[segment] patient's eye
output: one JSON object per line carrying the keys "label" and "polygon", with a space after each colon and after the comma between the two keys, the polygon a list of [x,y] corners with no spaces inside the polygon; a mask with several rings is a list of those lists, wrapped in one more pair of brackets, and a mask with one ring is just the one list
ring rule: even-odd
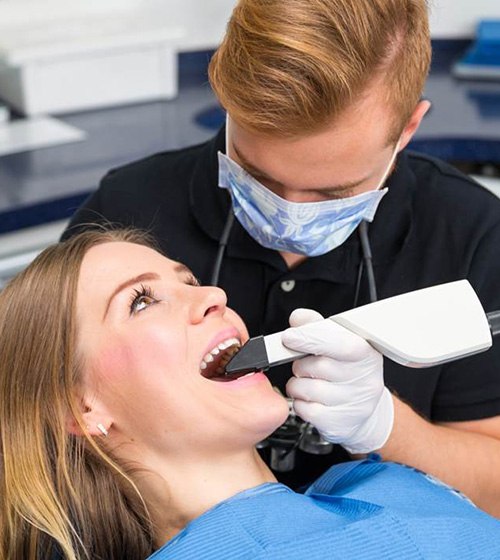
{"label": "patient's eye", "polygon": [[198,287],[201,286],[201,285],[198,279],[191,273],[186,277],[185,283],[189,285]]}
{"label": "patient's eye", "polygon": [[159,302],[159,301],[155,296],[153,290],[148,286],[141,285],[140,289],[134,289],[130,302],[130,316],[135,315],[147,308]]}

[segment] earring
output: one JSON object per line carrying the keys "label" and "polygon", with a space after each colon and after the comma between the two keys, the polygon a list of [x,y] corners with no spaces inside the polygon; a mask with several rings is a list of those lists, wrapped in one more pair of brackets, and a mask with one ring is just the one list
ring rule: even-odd
{"label": "earring", "polygon": [[106,429],[102,423],[98,423],[97,426],[98,430],[102,433],[104,437],[107,437],[109,433],[107,429]]}

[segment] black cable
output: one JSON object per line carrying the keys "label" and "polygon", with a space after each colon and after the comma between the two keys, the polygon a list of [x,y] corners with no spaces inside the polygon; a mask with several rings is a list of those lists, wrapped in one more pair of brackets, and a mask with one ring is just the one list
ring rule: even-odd
{"label": "black cable", "polygon": [[487,313],[487,317],[489,324],[492,336],[496,336],[496,335],[500,334],[500,311],[495,311]]}
{"label": "black cable", "polygon": [[370,302],[374,302],[378,300],[377,295],[376,284],[372,262],[372,256],[368,233],[368,224],[364,219],[360,224],[358,229],[360,238],[363,256],[363,260],[366,268],[368,281]]}
{"label": "black cable", "polygon": [[355,293],[352,308],[356,308],[358,303],[360,291],[362,277],[363,275],[364,266],[364,262],[362,259],[359,264],[356,285]]}
{"label": "black cable", "polygon": [[234,221],[234,214],[231,207],[230,208],[222,234],[220,238],[219,243],[218,249],[211,276],[210,283],[211,286],[217,286],[218,284],[221,267],[224,254],[227,244],[228,240]]}
{"label": "black cable", "polygon": [[302,429],[300,435],[294,443],[293,446],[286,450],[284,454],[279,457],[280,460],[284,460],[289,454],[297,449],[303,441],[307,431],[308,427],[311,426],[311,423],[307,422],[301,427]]}

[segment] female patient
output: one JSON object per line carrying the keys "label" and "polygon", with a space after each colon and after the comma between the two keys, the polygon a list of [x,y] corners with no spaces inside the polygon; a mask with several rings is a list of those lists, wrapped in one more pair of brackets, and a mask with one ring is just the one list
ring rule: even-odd
{"label": "female patient", "polygon": [[288,416],[287,404],[261,372],[224,383],[220,376],[226,355],[247,337],[243,323],[226,305],[225,294],[218,288],[200,287],[187,268],[155,252],[139,233],[123,232],[87,232],[50,248],[0,293],[0,428],[2,448],[0,467],[0,558],[4,560],[73,559],[180,559],[223,559],[444,558],[500,558],[500,524],[450,489],[406,467],[369,460],[333,467],[309,489],[307,495],[296,494],[276,481],[255,450],[255,444],[275,430]]}

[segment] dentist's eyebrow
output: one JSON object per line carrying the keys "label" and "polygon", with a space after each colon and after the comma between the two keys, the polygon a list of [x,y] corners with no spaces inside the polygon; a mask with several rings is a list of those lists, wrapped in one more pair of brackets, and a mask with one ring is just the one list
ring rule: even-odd
{"label": "dentist's eyebrow", "polygon": [[[261,179],[279,187],[285,187],[285,185],[279,181],[275,180],[266,173],[253,165],[246,159],[233,142],[232,146],[236,155],[241,163],[241,166],[252,176],[257,179]],[[360,179],[343,184],[324,187],[319,187],[310,189],[306,189],[312,192],[315,191],[320,193],[324,193],[330,191],[333,193],[337,192],[348,191],[358,186],[366,181],[371,176],[369,175]]]}
{"label": "dentist's eyebrow", "polygon": [[137,283],[154,280],[159,280],[160,276],[156,273],[152,272],[147,272],[126,280],[117,286],[109,298],[107,304],[103,317],[103,321],[105,319],[112,301],[119,293],[128,287]]}
{"label": "dentist's eyebrow", "polygon": [[233,142],[232,146],[243,168],[249,173],[256,178],[260,178],[271,182],[276,185],[280,186],[284,186],[282,183],[272,178],[268,174],[261,170],[256,167],[247,160],[241,153],[237,147]]}

